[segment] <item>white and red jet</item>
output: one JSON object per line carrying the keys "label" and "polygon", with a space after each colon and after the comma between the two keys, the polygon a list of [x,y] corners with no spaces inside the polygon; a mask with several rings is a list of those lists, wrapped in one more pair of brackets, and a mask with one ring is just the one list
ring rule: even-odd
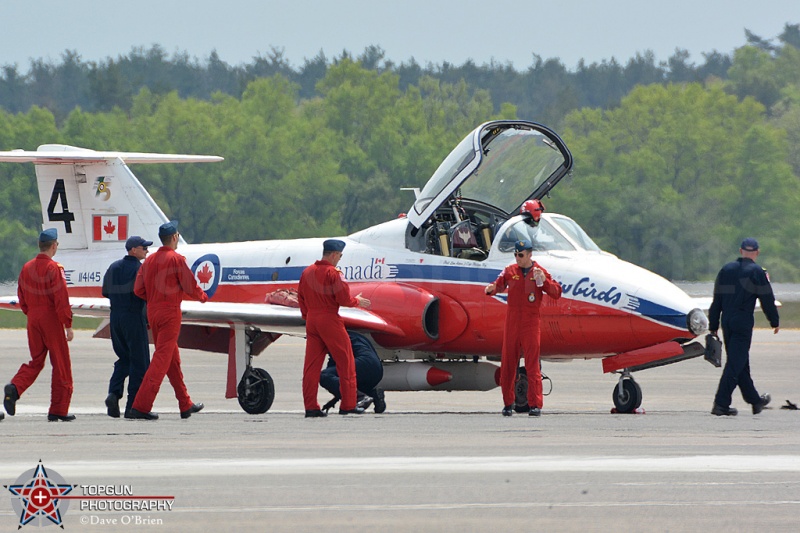
{"label": "white and red jet", "polygon": [[[513,242],[525,237],[534,244],[534,256],[563,286],[563,298],[545,301],[542,308],[541,339],[543,361],[602,358],[604,371],[621,374],[612,396],[618,412],[632,412],[642,403],[642,392],[629,373],[702,355],[704,349],[696,337],[707,329],[707,318],[690,297],[666,279],[600,250],[577,223],[564,215],[545,213],[536,227],[517,214],[522,202],[542,197],[570,171],[574,160],[559,135],[539,124],[516,120],[488,122],[475,129],[449,154],[417,196],[407,215],[341,238],[347,245],[340,266],[353,291],[371,300],[371,309],[343,308],[340,312],[348,328],[368,334],[384,364],[384,390],[487,390],[497,386],[497,366],[487,361],[499,358],[506,309],[504,295],[488,298],[483,290],[513,258]],[[207,244],[182,244],[179,248],[210,299],[209,303],[184,302],[180,346],[229,354],[226,397],[236,397],[248,413],[266,413],[274,398],[274,386],[268,372],[251,366],[251,360],[282,334],[305,336],[304,323],[297,308],[265,302],[265,297],[296,287],[302,270],[321,256],[323,238]],[[101,279],[109,264],[120,257],[126,237],[137,234],[155,241],[158,226],[168,220],[128,167],[134,163],[218,162],[220,157],[95,151],[60,145],[44,145],[35,152],[0,152],[1,162],[34,162],[45,227],[59,229],[59,262],[64,265],[75,315],[108,317],[110,303],[100,296]],[[16,308],[15,298],[4,298],[2,307]],[[104,323],[95,335],[108,334]]]}

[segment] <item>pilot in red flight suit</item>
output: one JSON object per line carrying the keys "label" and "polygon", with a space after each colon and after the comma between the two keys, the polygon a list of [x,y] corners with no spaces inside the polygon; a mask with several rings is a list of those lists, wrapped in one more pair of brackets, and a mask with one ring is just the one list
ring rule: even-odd
{"label": "pilot in red flight suit", "polygon": [[362,414],[365,410],[357,406],[357,385],[354,358],[350,341],[342,319],[338,314],[339,306],[368,308],[371,302],[360,295],[351,298],[348,285],[336,267],[341,258],[345,242],[335,239],[324,240],[322,258],[304,270],[299,280],[298,297],[302,316],[306,321],[307,336],[302,386],[306,417],[326,417],[317,400],[321,370],[326,354],[329,353],[335,362],[339,376],[341,399],[340,414]]}
{"label": "pilot in red flight suit", "polygon": [[49,350],[52,368],[51,389],[51,400],[48,416],[49,421],[72,421],[76,416],[68,414],[73,388],[70,355],[67,342],[73,340],[72,315],[64,272],[62,267],[52,259],[58,249],[57,230],[52,228],[42,231],[39,237],[40,254],[24,265],[18,280],[18,297],[21,309],[27,316],[27,330],[31,361],[22,365],[9,384],[4,387],[4,406],[9,415],[14,415],[16,401],[34,382],[44,367],[46,356]]}
{"label": "pilot in red flight suit", "polygon": [[145,374],[130,411],[130,418],[154,420],[159,417],[150,411],[166,374],[178,400],[181,418],[188,418],[205,407],[202,403],[193,403],[184,382],[178,346],[178,338],[181,326],[181,301],[186,297],[205,303],[209,298],[199,286],[184,257],[175,252],[179,241],[176,220],[159,226],[159,237],[163,245],[145,260],[138,272],[134,286],[134,293],[147,302],[147,316],[151,329],[155,348],[150,365]]}
{"label": "pilot in red flight suit", "polygon": [[511,416],[515,397],[515,383],[521,352],[524,356],[528,382],[528,411],[530,416],[539,416],[543,405],[542,382],[539,358],[540,350],[540,308],[545,294],[554,299],[560,298],[562,290],[560,284],[551,278],[549,273],[532,260],[532,245],[527,239],[515,242],[515,252],[516,263],[505,268],[494,283],[489,284],[485,289],[487,296],[508,289],[507,312],[501,360],[500,381],[504,401],[503,416]]}

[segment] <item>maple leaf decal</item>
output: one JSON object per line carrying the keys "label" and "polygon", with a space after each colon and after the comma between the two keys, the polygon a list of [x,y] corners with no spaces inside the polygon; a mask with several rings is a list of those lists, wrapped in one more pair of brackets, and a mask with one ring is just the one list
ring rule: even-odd
{"label": "maple leaf decal", "polygon": [[205,285],[209,283],[213,276],[213,272],[208,268],[208,264],[204,264],[202,269],[199,269],[196,273],[197,277],[201,284]]}
{"label": "maple leaf decal", "polygon": [[111,220],[109,219],[106,225],[103,227],[105,232],[108,234],[113,234],[116,228],[116,226],[112,224]]}

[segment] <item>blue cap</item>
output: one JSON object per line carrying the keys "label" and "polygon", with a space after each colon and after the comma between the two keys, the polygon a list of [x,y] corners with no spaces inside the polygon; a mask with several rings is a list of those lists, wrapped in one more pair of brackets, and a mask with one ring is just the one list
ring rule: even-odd
{"label": "blue cap", "polygon": [[740,249],[747,251],[755,251],[759,250],[759,244],[755,238],[747,238],[742,241]]}
{"label": "blue cap", "polygon": [[174,234],[178,233],[178,220],[171,220],[170,222],[163,224],[159,227],[159,233],[158,231],[159,238],[170,236]]}
{"label": "blue cap", "polygon": [[58,239],[57,228],[50,228],[42,231],[39,236],[39,242],[43,243],[55,241]]}
{"label": "blue cap", "polygon": [[142,246],[143,247],[150,247],[153,243],[152,241],[148,241],[139,236],[132,236],[127,239],[125,246],[128,251],[136,247]]}
{"label": "blue cap", "polygon": [[520,240],[515,243],[515,250],[516,252],[520,252],[524,250],[532,250],[532,245],[530,241],[526,240],[522,239],[524,240]]}
{"label": "blue cap", "polygon": [[344,241],[336,239],[328,239],[323,242],[323,252],[342,252],[345,247],[346,243]]}

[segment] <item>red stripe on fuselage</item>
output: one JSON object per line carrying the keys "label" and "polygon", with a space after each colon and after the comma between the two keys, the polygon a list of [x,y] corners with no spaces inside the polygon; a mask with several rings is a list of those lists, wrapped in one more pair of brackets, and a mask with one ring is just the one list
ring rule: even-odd
{"label": "red stripe on fuselage", "polygon": [[[638,349],[671,340],[677,337],[691,337],[689,333],[638,315],[588,302],[563,297],[556,301],[547,298],[542,307],[540,325],[542,349],[541,356],[595,356],[619,353]],[[433,342],[423,346],[415,345],[414,350],[469,355],[500,355],[507,305],[493,297],[485,296],[483,285],[474,284],[408,281],[403,283],[415,286],[437,295],[445,295],[455,300],[462,306],[468,317],[468,326],[458,338],[443,343]],[[265,294],[280,289],[296,288],[296,283],[228,284],[220,283],[212,301],[247,303],[264,303]],[[100,287],[70,287],[70,295],[78,297],[100,297]],[[407,316],[395,319],[390,315],[381,317],[391,324],[408,320]],[[358,295],[360,283],[350,282],[351,292]],[[442,307],[441,321],[447,321],[446,307]],[[400,315],[405,310],[399,305],[395,312]]]}

